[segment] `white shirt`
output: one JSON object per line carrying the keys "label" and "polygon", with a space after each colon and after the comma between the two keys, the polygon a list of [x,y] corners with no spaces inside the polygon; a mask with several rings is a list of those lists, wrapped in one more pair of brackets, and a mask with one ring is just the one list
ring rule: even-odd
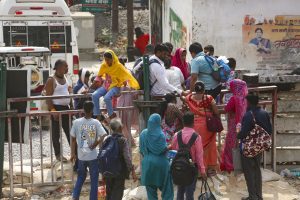
{"label": "white shirt", "polygon": [[173,66],[168,69],[166,69],[166,75],[168,80],[170,84],[177,88],[182,90],[183,88],[182,89],[182,84],[184,84],[184,77],[180,69],[176,67],[173,67]]}
{"label": "white shirt", "polygon": [[[66,77],[64,77],[66,82],[64,85],[62,85],[56,80],[57,79],[53,77],[56,83],[56,86],[54,90],[53,96],[62,95],[66,95],[64,96],[70,95],[69,90],[69,85],[68,81]],[[54,99],[52,100],[54,105],[68,106],[70,103],[70,99],[68,98],[64,99]]]}
{"label": "white shirt", "polygon": [[153,55],[154,56],[151,56],[149,60],[155,59],[159,61],[160,63],[161,64],[155,63],[154,63],[149,66],[150,72],[150,83],[152,87],[151,91],[151,95],[164,95],[168,93],[176,91],[177,93],[181,94],[182,92],[182,90],[177,88],[170,84],[167,78],[166,71],[163,61],[160,60],[157,56]]}

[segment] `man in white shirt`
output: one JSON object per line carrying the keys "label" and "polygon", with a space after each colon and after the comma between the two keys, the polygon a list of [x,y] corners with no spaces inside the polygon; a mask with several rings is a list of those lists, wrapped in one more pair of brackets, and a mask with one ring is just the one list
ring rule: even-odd
{"label": "man in white shirt", "polygon": [[164,61],[167,56],[168,56],[169,50],[166,46],[162,44],[157,44],[154,51],[155,55],[151,56],[149,60],[155,60],[159,62],[154,62],[149,66],[150,72],[150,79],[151,95],[154,96],[159,96],[164,95],[171,92],[176,92],[181,95],[183,91],[182,90],[177,88],[170,84],[167,78],[165,66],[164,68]]}

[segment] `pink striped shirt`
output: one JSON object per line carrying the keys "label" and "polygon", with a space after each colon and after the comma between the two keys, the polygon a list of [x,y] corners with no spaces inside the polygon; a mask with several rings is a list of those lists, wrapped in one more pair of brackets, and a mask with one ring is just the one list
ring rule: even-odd
{"label": "pink striped shirt", "polygon": [[[191,155],[193,162],[195,162],[197,164],[199,172],[201,173],[205,173],[205,167],[203,157],[203,149],[202,140],[200,135],[198,135],[198,137],[195,142],[191,148]],[[190,139],[192,135],[195,131],[193,128],[184,127],[182,130],[182,139],[184,144],[187,144]],[[177,134],[176,134],[173,139],[171,147],[172,150],[178,150],[179,148],[177,137]]]}

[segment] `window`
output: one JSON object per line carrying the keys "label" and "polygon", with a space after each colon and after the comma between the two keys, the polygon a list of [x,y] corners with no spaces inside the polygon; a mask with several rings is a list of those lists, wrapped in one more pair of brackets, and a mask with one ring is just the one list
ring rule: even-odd
{"label": "window", "polygon": [[70,53],[72,52],[72,48],[70,44],[71,40],[71,28],[70,26],[64,27],[66,26],[51,26],[49,27],[50,33],[50,46],[51,52],[56,53]]}
{"label": "window", "polygon": [[71,35],[72,37],[71,30],[71,26],[67,26],[66,29],[66,41],[67,53],[72,53],[72,48],[71,43],[72,39]]}
{"label": "window", "polygon": [[3,26],[3,32],[4,42],[6,46],[35,46],[48,47],[52,53],[72,53],[72,49],[71,42],[72,41],[71,26],[26,26]]}
{"label": "window", "polygon": [[11,46],[10,37],[10,26],[4,26],[3,29],[3,34],[5,46]]}
{"label": "window", "polygon": [[28,29],[28,45],[30,46],[34,46],[49,47],[49,33],[48,26],[29,26]]}
{"label": "window", "polygon": [[25,26],[11,26],[10,32],[11,34],[11,44],[9,45],[14,46],[25,46],[29,45],[27,43],[27,27]]}

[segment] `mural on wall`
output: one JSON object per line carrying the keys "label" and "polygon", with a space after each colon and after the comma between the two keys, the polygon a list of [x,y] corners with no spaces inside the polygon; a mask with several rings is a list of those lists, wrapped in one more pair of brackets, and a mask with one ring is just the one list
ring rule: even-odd
{"label": "mural on wall", "polygon": [[244,23],[242,28],[243,32],[243,44],[248,45],[247,48],[251,48],[256,52],[258,68],[263,70],[269,68],[281,70],[293,70],[300,67],[300,16],[292,15],[278,15],[273,19],[268,19],[261,16],[257,17],[248,15],[246,15],[244,19]]}
{"label": "mural on wall", "polygon": [[170,31],[170,41],[174,46],[175,48],[186,47],[187,43],[187,29],[184,25],[182,21],[178,15],[170,8]]}

